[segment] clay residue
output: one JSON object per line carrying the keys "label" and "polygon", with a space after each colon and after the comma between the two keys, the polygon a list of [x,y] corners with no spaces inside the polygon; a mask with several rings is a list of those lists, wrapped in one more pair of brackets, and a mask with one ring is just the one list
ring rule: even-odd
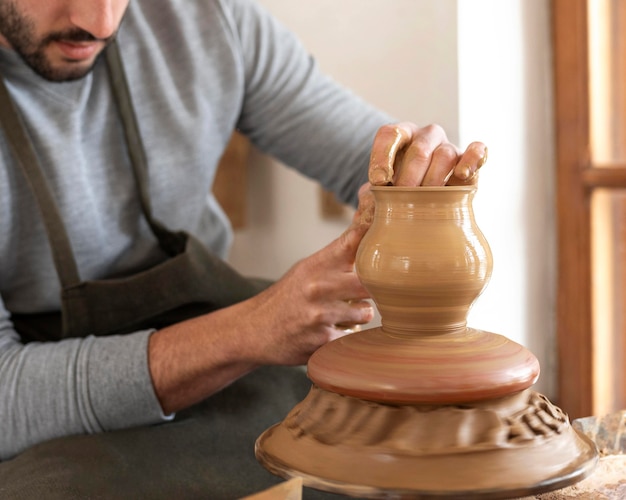
{"label": "clay residue", "polygon": [[306,486],[366,498],[388,498],[391,493],[399,498],[440,493],[467,493],[476,498],[483,493],[492,499],[495,490],[504,498],[512,498],[569,486],[587,476],[595,465],[597,457],[594,445],[573,430],[566,415],[541,395],[529,390],[498,399],[467,405],[397,405],[373,402],[335,393],[313,386],[308,396],[292,410],[283,422],[267,430],[257,441],[256,454],[260,462],[273,473],[286,477],[303,477]]}
{"label": "clay residue", "polygon": [[370,402],[326,391],[314,386],[308,397],[292,410],[284,422],[285,427],[299,437],[305,435],[326,445],[340,444],[349,446],[378,447],[381,452],[385,450],[419,452],[423,454],[440,454],[459,453],[525,445],[529,441],[549,439],[553,435],[561,433],[569,424],[567,416],[544,397],[532,391],[526,391],[487,403],[483,402],[472,406],[464,405],[432,406],[428,405],[393,405]]}

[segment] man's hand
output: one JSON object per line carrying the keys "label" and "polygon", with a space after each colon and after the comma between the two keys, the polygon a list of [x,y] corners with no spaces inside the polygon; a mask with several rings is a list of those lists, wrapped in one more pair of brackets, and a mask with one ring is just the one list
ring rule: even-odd
{"label": "man's hand", "polygon": [[254,307],[255,323],[260,326],[259,334],[265,336],[258,344],[254,353],[261,364],[305,364],[312,353],[326,343],[346,334],[345,330],[335,325],[361,325],[370,322],[375,314],[368,300],[369,295],[358,278],[354,269],[355,258],[358,246],[371,223],[373,215],[372,195],[367,184],[360,189],[360,204],[351,224],[341,236],[319,251],[295,264],[281,279],[268,289],[250,300]]}
{"label": "man's hand", "polygon": [[374,311],[367,299],[369,295],[355,274],[354,265],[357,248],[371,221],[373,214],[373,204],[368,182],[360,191],[360,205],[349,228],[338,238],[313,255],[298,262],[282,278],[260,294],[235,305],[172,325],[151,334],[149,346],[149,366],[156,393],[165,413],[177,412],[209,396],[255,368],[266,364],[293,365],[304,364],[319,347],[348,333],[335,325],[358,325],[368,323],[373,319]]}
{"label": "man's hand", "polygon": [[464,152],[448,141],[446,134],[440,126],[432,125],[421,128],[412,123],[405,122],[396,124],[385,125],[379,129],[373,143],[369,169],[369,179],[372,185],[423,186],[431,186],[472,184],[477,182],[477,172],[487,160],[487,147],[481,142],[472,142]]}

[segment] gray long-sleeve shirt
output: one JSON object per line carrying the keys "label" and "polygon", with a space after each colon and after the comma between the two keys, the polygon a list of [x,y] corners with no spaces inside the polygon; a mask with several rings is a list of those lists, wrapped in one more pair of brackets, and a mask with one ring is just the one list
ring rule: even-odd
{"label": "gray long-sleeve shirt", "polygon": [[[233,235],[227,219],[210,192],[217,164],[234,128],[246,133],[255,145],[337,192],[346,201],[355,203],[358,187],[366,180],[369,152],[376,129],[390,119],[319,73],[315,63],[296,39],[263,10],[249,0],[132,0],[120,30],[119,41],[148,158],[151,196],[155,216],[172,229],[183,229],[193,233],[219,254],[225,255]],[[10,312],[27,313],[59,310],[59,284],[37,206],[0,132],[0,461],[9,458],[35,443],[62,435],[97,432],[159,422],[165,419],[154,392],[147,364],[148,330],[127,335],[22,344],[11,323]],[[69,233],[82,279],[95,279],[134,272],[163,258],[142,214],[104,62],[99,61],[91,74],[78,82],[50,83],[35,75],[14,52],[0,48],[0,71],[23,117]]]}

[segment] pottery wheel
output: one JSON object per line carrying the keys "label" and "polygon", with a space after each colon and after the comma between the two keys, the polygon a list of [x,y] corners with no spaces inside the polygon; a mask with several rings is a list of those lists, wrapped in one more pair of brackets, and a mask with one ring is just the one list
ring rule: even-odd
{"label": "pottery wheel", "polygon": [[399,337],[387,333],[381,328],[373,328],[356,334],[340,338],[314,353],[308,364],[308,376],[315,384],[327,390],[372,401],[402,403],[442,404],[447,403],[464,403],[510,395],[528,388],[536,382],[540,369],[538,361],[534,355],[524,347],[501,335],[472,328],[462,329],[458,332],[427,336]]}
{"label": "pottery wheel", "polygon": [[543,493],[568,486],[588,476],[596,465],[598,454],[594,442],[573,428],[564,412],[531,388],[539,376],[539,364],[535,356],[523,346],[497,334],[465,327],[469,309],[491,276],[492,260],[490,248],[475,222],[471,204],[476,187],[371,187],[377,205],[372,224],[358,248],[355,265],[359,278],[374,300],[382,317],[382,326],[342,337],[321,347],[308,361],[308,375],[313,384],[310,393],[279,423],[265,431],[257,440],[255,451],[258,460],[270,471],[285,478],[302,477],[305,486],[362,498],[512,498]]}
{"label": "pottery wheel", "polygon": [[[383,335],[377,328],[343,337],[319,350],[309,363],[309,376],[314,383],[308,396],[291,411],[284,420],[261,435],[256,444],[256,458],[271,472],[285,478],[302,477],[305,486],[362,498],[510,498],[536,494],[568,486],[586,477],[597,464],[595,444],[572,428],[566,415],[543,396],[527,388],[536,378],[535,364],[523,354],[524,348],[499,336],[485,340],[495,334],[477,334],[478,338],[492,357],[511,363],[511,373],[526,374],[517,381],[524,389],[495,398],[468,401],[468,394],[476,396],[475,381],[464,373],[462,356],[459,371],[450,366],[449,378],[453,381],[446,397],[454,394],[467,402],[459,403],[421,402],[429,388],[429,378],[441,372],[441,366],[430,374],[421,359],[413,363],[409,362],[411,349],[391,349],[397,356],[390,358],[383,348],[372,368],[365,368],[359,379],[352,364],[363,347]],[[405,395],[409,403],[392,403],[379,396],[390,392]],[[385,363],[393,363],[395,368],[380,378]],[[420,378],[402,371],[426,370]],[[359,366],[372,367],[369,355],[367,360]],[[492,350],[505,352],[505,356],[494,356]],[[433,353],[429,351],[424,359],[432,359]]]}

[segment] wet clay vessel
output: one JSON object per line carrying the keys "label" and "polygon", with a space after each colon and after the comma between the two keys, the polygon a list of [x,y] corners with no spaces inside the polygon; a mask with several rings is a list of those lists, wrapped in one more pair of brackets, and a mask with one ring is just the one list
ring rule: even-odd
{"label": "wet clay vessel", "polygon": [[586,437],[573,429],[565,413],[531,388],[539,376],[539,364],[533,353],[504,336],[466,326],[468,310],[487,284],[492,270],[492,256],[487,242],[477,226],[472,207],[475,186],[447,187],[372,187],[376,202],[374,221],[358,249],[356,267],[359,278],[371,294],[380,312],[382,326],[345,336],[319,349],[310,359],[307,373],[313,384],[310,393],[279,423],[264,432],[257,440],[255,452],[260,463],[279,477],[302,477],[305,486],[362,498],[511,498],[554,490],[575,483],[590,474],[597,462],[597,447]]}

